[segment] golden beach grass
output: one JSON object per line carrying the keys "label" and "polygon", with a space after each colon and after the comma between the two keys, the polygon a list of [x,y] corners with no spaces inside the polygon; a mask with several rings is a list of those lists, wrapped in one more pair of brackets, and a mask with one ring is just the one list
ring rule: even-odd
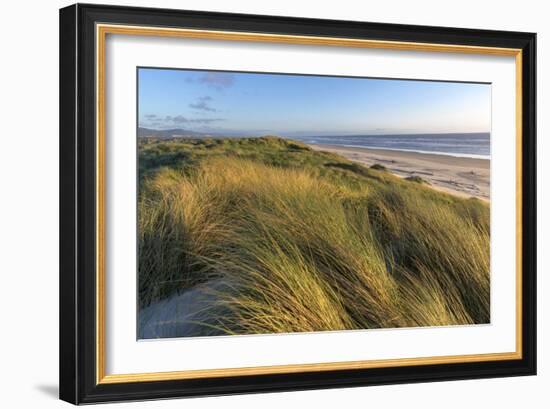
{"label": "golden beach grass", "polygon": [[[213,141],[211,146],[203,143],[168,147],[164,152],[181,152],[176,162],[144,170],[140,188],[139,212],[139,300],[142,307],[200,284],[216,282],[212,304],[204,320],[204,335],[272,333],[486,323],[490,320],[489,239],[489,206],[476,199],[463,199],[432,190],[427,186],[397,178],[382,170],[367,169],[337,156],[313,151],[285,140],[265,137],[265,141]],[[159,148],[153,143],[143,150]]]}

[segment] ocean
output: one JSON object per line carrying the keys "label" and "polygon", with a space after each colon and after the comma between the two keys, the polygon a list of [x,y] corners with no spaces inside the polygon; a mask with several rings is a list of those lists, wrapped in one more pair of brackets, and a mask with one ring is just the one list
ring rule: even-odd
{"label": "ocean", "polygon": [[310,144],[319,144],[336,145],[348,147],[361,147],[375,149],[382,149],[446,155],[460,157],[470,157],[475,158],[490,159],[490,133],[449,133],[445,134],[417,134],[373,135],[331,136],[319,136],[297,137],[291,138]]}

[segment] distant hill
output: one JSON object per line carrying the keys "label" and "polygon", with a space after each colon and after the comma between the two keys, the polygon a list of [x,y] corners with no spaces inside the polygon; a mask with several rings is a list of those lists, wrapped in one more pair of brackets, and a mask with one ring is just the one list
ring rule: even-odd
{"label": "distant hill", "polygon": [[138,137],[153,137],[158,138],[165,139],[180,137],[205,137],[214,136],[211,134],[204,133],[183,129],[180,128],[160,130],[138,127]]}

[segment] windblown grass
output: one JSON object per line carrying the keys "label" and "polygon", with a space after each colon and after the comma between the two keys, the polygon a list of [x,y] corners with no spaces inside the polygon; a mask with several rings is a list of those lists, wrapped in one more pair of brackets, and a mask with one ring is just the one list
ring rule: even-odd
{"label": "windblown grass", "polygon": [[182,290],[212,283],[213,302],[204,320],[204,335],[270,333],[489,323],[489,206],[476,199],[460,199],[393,176],[384,170],[368,169],[332,154],[312,151],[305,145],[276,138],[185,141],[143,141],[140,147],[139,253],[139,300],[142,307]]}

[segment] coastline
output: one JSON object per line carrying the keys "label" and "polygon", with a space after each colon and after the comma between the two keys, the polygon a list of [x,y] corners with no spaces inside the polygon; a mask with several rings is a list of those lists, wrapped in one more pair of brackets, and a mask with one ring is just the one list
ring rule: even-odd
{"label": "coastline", "polygon": [[415,152],[384,149],[375,149],[360,147],[352,147],[324,144],[308,144],[312,149],[335,153],[353,161],[369,167],[375,164],[380,164],[384,166],[392,173],[400,177],[419,176],[430,183],[431,188],[462,197],[474,197],[486,201],[490,201],[490,160],[486,159]]}

